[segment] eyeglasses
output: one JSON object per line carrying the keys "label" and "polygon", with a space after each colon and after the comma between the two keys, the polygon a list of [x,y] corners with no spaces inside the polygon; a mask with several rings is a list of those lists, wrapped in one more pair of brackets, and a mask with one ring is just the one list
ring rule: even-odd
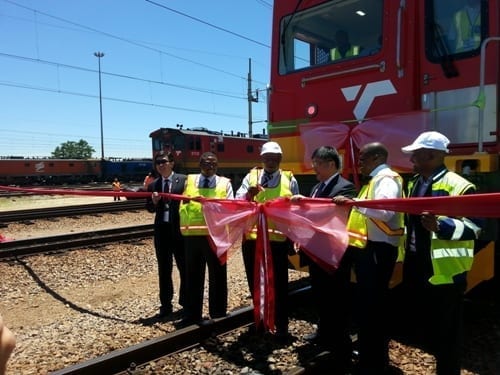
{"label": "eyeglasses", "polygon": [[200,164],[202,166],[208,167],[212,167],[217,166],[217,162],[211,161],[201,161]]}
{"label": "eyeglasses", "polygon": [[155,163],[157,165],[163,165],[167,163],[171,163],[173,162],[172,160],[160,159],[158,160],[156,160]]}

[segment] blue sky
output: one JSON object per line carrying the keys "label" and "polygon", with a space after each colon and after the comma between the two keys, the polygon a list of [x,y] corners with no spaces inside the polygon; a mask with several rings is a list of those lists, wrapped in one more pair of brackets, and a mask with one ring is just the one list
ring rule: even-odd
{"label": "blue sky", "polygon": [[0,156],[46,157],[63,142],[84,139],[95,149],[94,157],[101,156],[98,60],[93,52],[104,52],[101,62],[102,108],[105,157],[151,157],[150,132],[161,127],[204,127],[215,130],[248,132],[247,74],[250,58],[252,62],[252,88],[260,90],[259,99],[252,107],[254,133],[261,133],[265,126],[266,108],[265,86],[269,81],[272,0],[0,0]]}

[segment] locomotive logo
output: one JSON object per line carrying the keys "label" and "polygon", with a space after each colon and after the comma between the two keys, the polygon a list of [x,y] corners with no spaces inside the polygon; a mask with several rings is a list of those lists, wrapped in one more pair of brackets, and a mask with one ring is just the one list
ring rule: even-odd
{"label": "locomotive logo", "polygon": [[[356,105],[353,111],[355,117],[358,121],[362,121],[365,117],[375,98],[379,96],[391,95],[397,93],[395,88],[390,80],[383,80],[380,81],[368,83],[362,92]],[[343,88],[341,90],[346,100],[351,101],[355,100],[359,93],[363,85],[357,85],[349,87]]]}
{"label": "locomotive logo", "polygon": [[44,172],[45,165],[44,162],[40,162],[33,165],[35,166],[35,170],[37,173],[41,173]]}

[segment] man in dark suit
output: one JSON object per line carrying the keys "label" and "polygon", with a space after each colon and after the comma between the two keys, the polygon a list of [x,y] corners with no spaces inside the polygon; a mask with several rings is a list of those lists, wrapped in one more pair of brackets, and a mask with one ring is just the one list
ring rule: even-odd
{"label": "man in dark suit", "polygon": [[[349,252],[345,253],[340,263],[339,268],[332,273],[325,270],[318,265],[307,255],[301,252],[301,260],[309,266],[312,290],[318,315],[318,327],[316,332],[305,337],[307,340],[331,350],[337,359],[336,363],[339,365],[338,374],[348,370],[351,364],[352,345],[349,333],[351,323],[350,294],[349,287],[352,261]],[[310,196],[317,198],[333,197],[339,195],[353,197],[357,196],[354,184],[339,175],[340,163],[340,158],[336,148],[329,146],[323,146],[316,149],[312,155],[312,165],[319,183],[313,187]]]}
{"label": "man in dark suit", "polygon": [[173,263],[174,257],[180,277],[179,300],[179,305],[184,306],[186,302],[186,272],[183,239],[180,232],[179,217],[179,201],[163,198],[157,193],[162,192],[177,194],[183,194],[186,175],[175,173],[173,169],[174,165],[174,158],[172,153],[159,152],[155,157],[154,161],[159,177],[147,186],[147,190],[153,194],[147,200],[146,207],[149,212],[155,212],[154,231],[154,244],[158,264],[160,308],[158,314],[153,318],[160,319],[165,319],[172,313],[173,285],[172,277]]}

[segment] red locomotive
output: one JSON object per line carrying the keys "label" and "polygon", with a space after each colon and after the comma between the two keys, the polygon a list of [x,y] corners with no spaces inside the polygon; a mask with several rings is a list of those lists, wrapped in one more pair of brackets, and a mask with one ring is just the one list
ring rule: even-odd
{"label": "red locomotive", "polygon": [[0,161],[0,184],[6,185],[11,184],[29,185],[34,184],[54,184],[84,182],[97,181],[101,176],[101,160],[77,160],[69,159],[65,160],[57,159],[4,159]]}
{"label": "red locomotive", "polygon": [[261,165],[260,152],[262,146],[267,141],[267,137],[263,135],[251,137],[247,137],[241,134],[226,134],[202,128],[185,129],[167,128],[161,128],[149,134],[152,139],[153,157],[160,151],[171,152],[175,155],[176,170],[181,173],[199,173],[199,158],[204,152],[211,151],[218,156],[218,173],[231,179],[234,186],[238,186],[244,176],[250,168]]}
{"label": "red locomotive", "polygon": [[125,182],[142,182],[145,175],[152,169],[152,163],[151,159],[119,159],[111,158],[106,160],[90,159],[61,159],[39,158],[34,159],[22,158],[11,158],[9,159],[0,159],[0,185],[7,185],[11,184],[22,185],[51,185],[85,183],[96,182],[110,182],[116,177]]}
{"label": "red locomotive", "polygon": [[[389,163],[404,172],[412,165],[402,153],[400,147],[411,142],[421,130],[438,130],[451,140],[451,152],[446,161],[449,169],[468,176],[482,192],[500,192],[499,156],[500,11],[500,0],[477,0],[478,8],[473,19],[464,17],[465,0],[388,1],[376,0],[301,1],[275,0],[274,4],[268,127],[270,138],[283,147],[283,168],[292,170],[304,189],[315,181],[309,158],[313,148],[322,145],[334,145],[344,155],[344,174],[356,177],[356,149],[369,142],[380,141],[388,146],[390,153]],[[485,240],[495,241],[498,261],[500,250],[497,231],[498,221],[492,222],[484,234]],[[483,270],[492,269],[489,262]]]}

